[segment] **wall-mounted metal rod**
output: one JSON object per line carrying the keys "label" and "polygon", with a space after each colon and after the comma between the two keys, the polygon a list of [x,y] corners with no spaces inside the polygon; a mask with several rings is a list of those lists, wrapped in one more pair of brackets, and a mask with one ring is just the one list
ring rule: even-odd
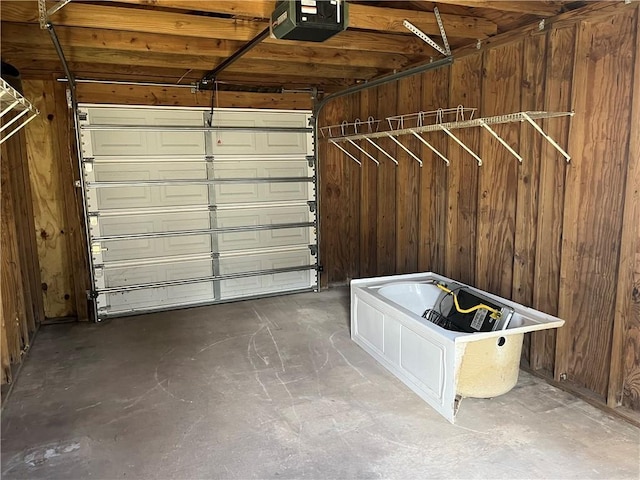
{"label": "wall-mounted metal rod", "polygon": [[354,156],[344,148],[335,142],[334,141],[330,141],[330,143],[334,145],[359,165],[362,165],[360,161]]}
{"label": "wall-mounted metal rod", "polygon": [[253,132],[263,132],[267,133],[274,132],[297,133],[308,133],[312,132],[312,128],[306,127],[261,127],[239,126],[213,126],[209,127],[201,126],[179,125],[159,125],[155,126],[145,125],[83,125],[80,130],[96,131],[100,130],[113,131],[183,131],[210,132],[216,131]]}
{"label": "wall-mounted metal rod", "polygon": [[8,122],[3,125],[0,128],[0,133],[22,118],[24,116],[30,112],[30,110],[26,109],[25,109]]}
{"label": "wall-mounted metal rod", "polygon": [[238,50],[231,55],[210,71],[204,75],[198,84],[199,88],[209,86],[211,82],[215,82],[216,78],[220,73],[238,60],[248,52],[269,36],[270,31],[270,27],[267,27],[252,39],[246,43]]}
{"label": "wall-mounted metal rod", "polygon": [[12,103],[6,108],[0,112],[0,117],[4,117],[5,113],[6,114],[13,109],[13,108],[21,103],[19,99],[17,100],[16,100]]}
{"label": "wall-mounted metal rod", "polygon": [[374,157],[354,142],[350,140],[348,140],[350,144],[351,144],[355,147],[360,151],[374,162],[375,162],[378,167],[379,165],[379,161]]}
{"label": "wall-mounted metal rod", "polygon": [[478,164],[478,166],[482,166],[482,159],[453,134],[450,130],[443,126],[441,126],[441,130],[442,130],[458,144],[466,151],[475,158]]}
{"label": "wall-mounted metal rod", "polygon": [[285,267],[273,269],[234,273],[186,279],[169,280],[158,282],[153,282],[142,284],[136,284],[127,286],[102,288],[97,291],[98,294],[104,294],[115,293],[152,288],[159,288],[163,287],[181,285],[233,279],[264,275],[310,270],[316,269],[317,265],[312,264],[308,265],[291,267]]}
{"label": "wall-mounted metal rod", "polygon": [[381,147],[369,138],[365,138],[368,142],[378,149],[379,151],[385,155],[397,165],[395,166],[399,165],[397,160],[391,155],[387,152]]}
{"label": "wall-mounted metal rod", "polygon": [[522,117],[535,128],[535,129],[565,157],[567,163],[569,163],[571,158],[569,154],[551,137],[543,131],[541,127],[534,121],[528,113],[522,113]]}
{"label": "wall-mounted metal rod", "polygon": [[315,177],[265,177],[263,178],[238,178],[216,179],[200,179],[168,180],[152,180],[130,181],[107,181],[87,182],[86,188],[110,188],[130,187],[153,186],[169,186],[192,185],[240,184],[273,183],[298,183],[313,182]]}
{"label": "wall-mounted metal rod", "polygon": [[405,128],[395,130],[367,133],[346,135],[338,137],[331,137],[330,140],[337,142],[344,142],[348,138],[354,140],[359,140],[365,138],[383,138],[391,134],[398,136],[410,134],[414,131],[420,133],[424,133],[443,130],[443,127],[449,130],[477,127],[481,126],[481,122],[491,125],[515,122],[521,122],[525,120],[524,113],[532,119],[554,118],[574,115],[574,112],[536,112],[528,111],[483,118],[459,121],[455,121],[442,123],[435,123],[421,126]]}
{"label": "wall-mounted metal rod", "polygon": [[488,125],[483,121],[479,124],[484,128],[502,144],[511,154],[517,158],[520,163],[523,163],[523,158],[503,139]]}
{"label": "wall-mounted metal rod", "polygon": [[231,233],[253,231],[276,230],[295,228],[306,228],[315,227],[315,222],[299,222],[297,223],[276,224],[256,225],[252,225],[232,227],[221,227],[208,229],[190,230],[180,230],[161,232],[150,232],[130,234],[109,235],[93,237],[91,243],[96,243],[108,241],[141,239],[144,238],[161,238],[179,236],[188,236],[207,235],[215,233]]}
{"label": "wall-mounted metal rod", "polygon": [[413,158],[419,163],[420,167],[422,167],[423,163],[421,159],[418,157],[393,136],[390,134],[388,134],[389,139],[390,138],[408,154]]}
{"label": "wall-mounted metal rod", "polygon": [[33,114],[32,116],[27,119],[21,124],[17,126],[10,132],[0,139],[0,145],[6,141],[30,122],[34,119],[35,119],[37,115]]}
{"label": "wall-mounted metal rod", "polygon": [[437,155],[445,162],[446,166],[450,166],[450,161],[434,147],[415,131],[411,131],[412,134],[417,138],[425,145],[434,153]]}

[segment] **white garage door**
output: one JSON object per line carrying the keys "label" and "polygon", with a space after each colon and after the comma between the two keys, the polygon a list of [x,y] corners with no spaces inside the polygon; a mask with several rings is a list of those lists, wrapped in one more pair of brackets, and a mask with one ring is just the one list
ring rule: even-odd
{"label": "white garage door", "polygon": [[310,112],[217,109],[210,124],[210,113],[199,109],[155,108],[81,105],[79,109],[84,180],[97,314],[99,318],[289,292],[317,289],[317,263],[315,189],[315,165],[313,159],[313,136],[309,126]]}

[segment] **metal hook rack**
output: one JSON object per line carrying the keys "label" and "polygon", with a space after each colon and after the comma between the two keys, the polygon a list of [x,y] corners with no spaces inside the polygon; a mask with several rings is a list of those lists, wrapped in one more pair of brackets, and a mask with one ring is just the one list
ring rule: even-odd
{"label": "metal hook rack", "polygon": [[[476,108],[466,108],[461,105],[455,108],[445,109],[394,116],[387,118],[390,130],[382,131],[377,131],[380,121],[369,118],[368,123],[376,125],[376,131],[369,130],[365,133],[360,133],[359,127],[364,124],[357,119],[352,123],[344,122],[339,126],[323,127],[323,135],[328,135],[330,142],[341,150],[360,165],[362,164],[358,159],[339,144],[347,142],[355,147],[378,165],[380,163],[371,155],[354,142],[361,140],[365,140],[398,165],[398,160],[374,141],[380,138],[389,138],[422,166],[423,161],[396,138],[405,135],[413,135],[445,162],[449,166],[449,159],[428,142],[421,134],[436,131],[442,131],[459,145],[476,160],[477,164],[481,167],[483,159],[454,134],[451,130],[480,127],[486,130],[522,164],[523,157],[490,126],[494,125],[518,122],[527,122],[555,148],[569,162],[571,158],[567,152],[534,121],[540,119],[573,116],[575,112],[559,112],[527,111],[482,118],[473,118]],[[332,134],[340,132],[337,136]]]}
{"label": "metal hook rack", "polygon": [[5,80],[0,78],[0,118],[5,119],[5,115],[12,111],[16,112],[15,116],[0,127],[0,145],[4,142],[37,116],[40,112],[16,90],[8,84]]}

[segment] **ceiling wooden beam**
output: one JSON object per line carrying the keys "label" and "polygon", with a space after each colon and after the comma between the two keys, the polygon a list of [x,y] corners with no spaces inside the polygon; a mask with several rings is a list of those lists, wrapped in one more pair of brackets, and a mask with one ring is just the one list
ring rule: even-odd
{"label": "ceiling wooden beam", "polygon": [[[180,106],[209,107],[211,103],[211,94],[207,92],[192,93],[189,89],[181,88],[126,85],[92,84],[80,83],[77,87],[78,101],[86,103],[105,103],[129,105]],[[215,101],[217,106],[224,108],[272,108],[277,105],[280,109],[298,109],[309,110],[313,107],[310,93],[266,93],[227,91],[217,91]]]}
{"label": "ceiling wooden beam", "polygon": [[[63,47],[85,47],[149,53],[168,53],[181,55],[221,57],[230,56],[241,47],[242,43],[217,39],[208,39],[157,34],[141,34],[133,32],[58,26],[56,32]],[[246,58],[287,62],[338,65],[357,67],[369,67],[389,70],[402,68],[409,63],[408,57],[402,55],[380,52],[374,55],[365,52],[349,51],[337,49],[319,49],[309,45],[294,49],[282,45],[260,44],[247,54]],[[2,22],[1,35],[2,42],[13,43],[19,40],[20,44],[31,45],[47,45],[51,43],[48,32],[41,30],[38,25],[6,22]]]}
{"label": "ceiling wooden beam", "polygon": [[[109,50],[85,47],[67,47],[64,52],[67,60],[71,62],[98,63],[120,65],[135,65],[151,67],[166,67],[199,70],[206,70],[214,67],[224,59],[217,57],[148,53],[117,50]],[[251,76],[253,83],[259,82],[262,77],[270,75],[282,75],[292,77],[300,76],[309,77],[317,76],[326,78],[369,79],[381,73],[378,69],[366,67],[352,67],[337,65],[319,65],[307,63],[276,62],[243,58],[228,68],[218,79],[222,80],[226,79],[226,72],[237,73],[245,73]],[[10,63],[16,59],[24,56],[47,61],[54,60],[58,57],[53,46],[36,46],[3,42],[2,47],[3,58]]]}
{"label": "ceiling wooden beam", "polygon": [[269,19],[276,6],[276,0],[168,0],[114,0],[115,3],[123,3],[173,8],[180,10],[200,11],[230,15],[238,17],[262,19]]}
{"label": "ceiling wooden beam", "polygon": [[[211,39],[223,39],[245,42],[251,39],[264,29],[267,23],[242,20],[222,19],[203,16],[133,8],[112,7],[101,4],[85,4],[71,3],[57,12],[51,19],[55,25],[147,33],[155,33]],[[410,36],[387,35],[376,33],[345,31],[324,42],[314,44],[314,48],[334,48],[359,51],[385,52],[400,54],[419,54],[430,55],[428,48],[420,39]],[[37,3],[32,1],[11,1],[3,0],[0,4],[2,21],[37,23]],[[265,43],[291,47],[309,47],[309,42],[286,41],[268,38]]]}
{"label": "ceiling wooden beam", "polygon": [[[350,3],[349,8],[349,28],[386,32],[407,33],[406,28],[401,24],[406,18],[428,34],[439,35],[439,29],[434,14],[429,12],[372,6],[354,3]],[[242,17],[269,19],[276,3],[272,1],[260,1],[228,0],[207,1],[187,0],[118,0],[123,3],[139,5],[150,5],[185,10],[234,15]],[[441,15],[448,36],[452,37],[473,38],[484,38],[497,33],[497,24],[480,17],[445,14]]]}
{"label": "ceiling wooden beam", "polygon": [[477,8],[482,8],[498,10],[523,14],[528,14],[546,17],[554,16],[560,14],[563,10],[562,3],[555,1],[527,0],[523,1],[487,0],[437,0],[437,3]]}
{"label": "ceiling wooden beam", "polygon": [[[393,32],[406,33],[407,29],[403,25],[404,19],[408,20],[427,34],[440,36],[440,32],[435,15],[429,12],[378,7],[360,4],[349,4],[349,26],[353,28]],[[478,17],[444,14],[440,14],[447,36],[466,38],[484,38],[497,33],[497,25],[491,21]]]}

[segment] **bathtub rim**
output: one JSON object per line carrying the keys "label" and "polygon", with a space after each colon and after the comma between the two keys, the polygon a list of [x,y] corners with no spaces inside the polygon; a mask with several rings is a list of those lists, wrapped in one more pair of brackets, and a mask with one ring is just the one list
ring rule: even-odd
{"label": "bathtub rim", "polygon": [[[499,296],[464,283],[456,281],[433,272],[424,272],[413,274],[405,274],[359,279],[355,279],[350,282],[351,298],[355,295],[355,288],[373,297],[383,303],[390,305],[419,323],[456,343],[466,343],[491,338],[496,338],[524,333],[562,327],[566,321],[552,315],[544,313]],[[509,306],[514,309],[514,313],[526,318],[535,323],[496,331],[472,333],[449,331],[429,322],[385,296],[378,293],[379,288],[394,284],[407,284],[424,283],[432,280],[450,282],[454,282],[458,285],[468,288],[496,301]]]}

